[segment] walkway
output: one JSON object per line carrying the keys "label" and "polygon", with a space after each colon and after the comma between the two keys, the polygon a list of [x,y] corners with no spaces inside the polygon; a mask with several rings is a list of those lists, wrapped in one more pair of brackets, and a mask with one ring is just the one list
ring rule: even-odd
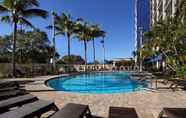
{"label": "walkway", "polygon": [[35,80],[40,79],[40,81],[37,81],[26,85],[26,89],[30,91],[33,94],[37,96],[42,99],[51,100],[55,102],[59,108],[61,108],[66,104],[71,102],[73,103],[77,103],[88,104],[93,114],[98,116],[107,117],[108,115],[109,106],[131,107],[135,107],[137,112],[139,116],[139,118],[157,118],[158,114],[164,106],[165,107],[186,107],[186,92],[184,91],[179,91],[173,92],[170,90],[164,89],[166,90],[150,91],[144,91],[131,93],[121,94],[98,95],[91,95],[81,94],[67,93],[58,91],[54,91],[54,90],[44,85],[44,80],[45,80],[51,77],[49,76],[42,78],[35,78]]}

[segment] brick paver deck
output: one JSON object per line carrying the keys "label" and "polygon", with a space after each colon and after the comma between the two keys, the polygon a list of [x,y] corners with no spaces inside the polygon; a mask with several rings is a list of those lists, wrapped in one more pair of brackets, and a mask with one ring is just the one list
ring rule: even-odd
{"label": "brick paver deck", "polygon": [[136,110],[139,117],[140,118],[156,118],[163,107],[185,107],[186,109],[186,91],[176,91],[174,92],[168,89],[151,91],[150,90],[146,91],[141,91],[132,93],[118,94],[108,94],[102,95],[104,94],[98,95],[93,94],[91,95],[83,94],[71,93],[67,93],[58,91],[54,91],[50,88],[44,85],[44,80],[46,80],[51,77],[44,77],[42,80],[26,85],[26,89],[31,91],[31,93],[37,96],[42,99],[51,100],[55,102],[58,106],[60,108],[62,108],[65,104],[70,103],[77,103],[88,104],[92,113],[98,116],[106,117],[108,116],[109,106],[128,107],[134,107]]}

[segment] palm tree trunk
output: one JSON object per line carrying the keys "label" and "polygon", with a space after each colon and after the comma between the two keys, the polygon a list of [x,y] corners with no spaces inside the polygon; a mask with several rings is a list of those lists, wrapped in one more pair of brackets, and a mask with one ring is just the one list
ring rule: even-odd
{"label": "palm tree trunk", "polygon": [[71,35],[67,34],[68,46],[68,67],[69,65],[68,69],[69,69],[68,71],[70,71],[70,56],[71,55],[70,48],[71,47],[70,44],[71,44],[70,41],[70,36]]}
{"label": "palm tree trunk", "polygon": [[[67,34],[68,44],[68,56],[69,58],[71,54],[71,50],[70,52],[71,46],[70,36],[71,35]],[[69,60],[68,60],[70,64],[70,57]]]}
{"label": "palm tree trunk", "polygon": [[85,73],[87,70],[87,43],[85,39],[84,42],[84,49],[85,53],[84,51],[85,61]]}
{"label": "palm tree trunk", "polygon": [[56,49],[55,44],[56,46],[55,42],[55,38],[53,36],[53,70],[55,74],[56,70]]}
{"label": "palm tree trunk", "polygon": [[55,74],[56,70],[56,48],[55,35],[55,19],[53,13],[52,15],[52,28],[53,32],[52,30],[53,35],[52,33],[53,37],[52,35],[53,47],[53,70]]}
{"label": "palm tree trunk", "polygon": [[16,70],[15,59],[16,45],[16,40],[17,28],[17,24],[15,21],[13,24],[13,35],[12,44],[13,48],[12,55],[12,73],[13,77],[16,77]]}
{"label": "palm tree trunk", "polygon": [[96,54],[95,45],[95,41],[96,40],[92,39],[93,47],[93,51],[94,63],[94,67],[96,64]]}
{"label": "palm tree trunk", "polygon": [[105,46],[104,37],[102,41],[103,54],[103,68],[105,68]]}
{"label": "palm tree trunk", "polygon": [[103,44],[103,67],[105,70],[105,41]]}

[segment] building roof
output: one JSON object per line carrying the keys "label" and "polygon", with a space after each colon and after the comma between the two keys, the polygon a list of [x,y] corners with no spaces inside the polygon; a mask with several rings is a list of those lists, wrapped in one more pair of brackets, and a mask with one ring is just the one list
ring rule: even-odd
{"label": "building roof", "polygon": [[131,58],[116,58],[112,59],[112,61],[130,61],[134,59]]}

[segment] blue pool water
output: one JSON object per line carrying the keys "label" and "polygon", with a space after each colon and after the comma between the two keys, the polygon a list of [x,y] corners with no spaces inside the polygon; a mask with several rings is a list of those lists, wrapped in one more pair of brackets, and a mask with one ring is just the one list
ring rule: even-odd
{"label": "blue pool water", "polygon": [[124,93],[137,91],[142,90],[147,87],[147,82],[140,83],[135,80],[131,79],[127,73],[121,72],[109,72],[105,73],[96,73],[84,74],[73,76],[64,77],[60,77],[53,79],[49,80],[47,83],[47,85],[55,89],[56,90],[68,92],[84,93],[101,94],[120,93]]}

